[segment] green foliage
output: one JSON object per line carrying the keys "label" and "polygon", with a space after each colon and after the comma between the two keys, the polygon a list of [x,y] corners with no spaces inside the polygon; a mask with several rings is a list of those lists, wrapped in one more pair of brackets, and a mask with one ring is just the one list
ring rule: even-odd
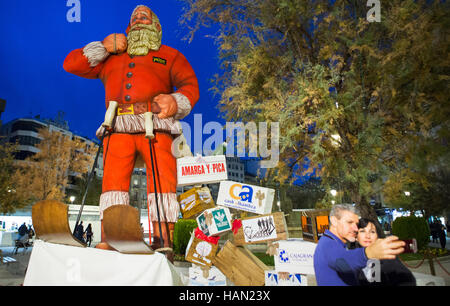
{"label": "green foliage", "polygon": [[439,248],[426,247],[416,253],[403,253],[398,256],[402,259],[400,260],[406,261],[421,260],[425,258],[431,258],[447,256],[449,251]]}
{"label": "green foliage", "polygon": [[[366,19],[368,8],[365,1],[327,0],[308,1],[288,0],[185,0],[188,6],[182,21],[191,26],[191,38],[201,26],[219,25],[216,41],[220,51],[223,73],[216,77],[216,91],[220,96],[220,106],[227,121],[280,122],[280,162],[277,167],[266,172],[282,184],[291,183],[296,175],[302,176],[317,168],[325,190],[334,189],[344,192],[340,200],[344,202],[354,202],[369,209],[369,197],[382,193],[387,193],[394,202],[407,181],[426,186],[431,168],[449,165],[450,107],[447,96],[449,59],[448,52],[449,2],[420,0],[393,0],[383,2],[381,22],[370,23]],[[307,159],[310,167],[303,167]]]}
{"label": "green foliage", "polygon": [[256,257],[262,261],[265,265],[270,267],[275,265],[274,260],[274,256],[269,255],[265,253],[261,253],[255,252],[257,253],[253,253]]}
{"label": "green foliage", "polygon": [[[89,189],[85,201],[86,205],[90,205],[97,206],[99,205],[99,201],[102,191],[102,179],[94,175],[90,183]],[[84,173],[81,177],[75,180],[78,191],[74,194],[76,197],[78,203],[81,203],[82,200],[87,187],[87,184],[89,173]],[[66,197],[68,200],[72,194],[67,194]]]}
{"label": "green foliage", "polygon": [[430,234],[430,230],[426,220],[421,217],[410,216],[408,217],[400,217],[394,220],[392,227],[392,234],[399,237],[399,239],[403,240],[415,238],[417,240],[418,248],[423,249],[428,246]]}
{"label": "green foliage", "polygon": [[198,226],[196,220],[186,219],[179,219],[176,223],[174,229],[174,239],[173,243],[174,247],[174,253],[179,254],[185,254],[186,248],[189,242],[192,233]]}

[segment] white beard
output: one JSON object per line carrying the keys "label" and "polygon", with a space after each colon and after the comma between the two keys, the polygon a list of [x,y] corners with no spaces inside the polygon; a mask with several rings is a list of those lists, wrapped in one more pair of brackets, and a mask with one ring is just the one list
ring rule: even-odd
{"label": "white beard", "polygon": [[133,30],[133,27],[130,31],[127,38],[128,44],[127,53],[130,55],[135,55],[140,56],[147,55],[150,50],[155,51],[159,50],[161,44],[161,40],[162,32],[158,32],[153,25],[142,25],[135,25],[143,28],[139,30]]}

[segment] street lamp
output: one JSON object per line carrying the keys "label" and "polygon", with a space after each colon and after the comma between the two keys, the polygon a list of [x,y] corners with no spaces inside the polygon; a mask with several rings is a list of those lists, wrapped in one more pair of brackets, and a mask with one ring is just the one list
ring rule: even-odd
{"label": "street lamp", "polygon": [[76,198],[75,196],[70,196],[71,205],[72,203],[73,205],[73,203]]}
{"label": "street lamp", "polygon": [[409,196],[408,197],[410,196],[410,192],[408,191],[404,191],[405,196]]}

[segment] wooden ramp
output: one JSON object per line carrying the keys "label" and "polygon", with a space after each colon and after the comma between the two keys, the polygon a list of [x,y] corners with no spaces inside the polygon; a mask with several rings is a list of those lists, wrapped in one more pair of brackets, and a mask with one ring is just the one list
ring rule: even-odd
{"label": "wooden ramp", "polygon": [[132,206],[126,205],[115,205],[107,208],[103,213],[103,228],[106,242],[112,247],[121,253],[128,254],[154,254],[154,252],[148,244],[143,240],[143,236],[138,210]]}
{"label": "wooden ramp", "polygon": [[[106,241],[109,245],[120,253],[129,254],[153,254],[154,252],[151,248],[143,239],[143,235],[140,223],[139,213],[137,209],[128,205],[114,205],[105,210],[103,216],[103,227]],[[52,200],[46,200],[36,203],[32,208],[32,219],[37,238],[47,242],[86,248],[86,244],[74,237],[68,223],[68,206],[60,202]]]}
{"label": "wooden ramp", "polygon": [[37,238],[47,242],[80,247],[86,247],[86,244],[85,244],[74,237],[68,223],[68,206],[60,202],[53,200],[45,200],[36,203],[32,208],[32,217],[33,225]]}

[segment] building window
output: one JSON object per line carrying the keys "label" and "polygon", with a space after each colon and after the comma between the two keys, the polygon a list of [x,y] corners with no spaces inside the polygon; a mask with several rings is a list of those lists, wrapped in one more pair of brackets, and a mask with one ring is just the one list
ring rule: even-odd
{"label": "building window", "polygon": [[17,142],[21,145],[25,145],[34,146],[40,143],[41,140],[38,138],[30,136],[26,136],[20,135],[12,138],[10,140],[11,143],[15,143]]}
{"label": "building window", "polygon": [[28,122],[22,121],[18,121],[14,123],[13,123],[11,131],[12,133],[16,131],[21,130],[31,131],[38,132],[38,129],[42,128],[44,126],[34,122]]}

